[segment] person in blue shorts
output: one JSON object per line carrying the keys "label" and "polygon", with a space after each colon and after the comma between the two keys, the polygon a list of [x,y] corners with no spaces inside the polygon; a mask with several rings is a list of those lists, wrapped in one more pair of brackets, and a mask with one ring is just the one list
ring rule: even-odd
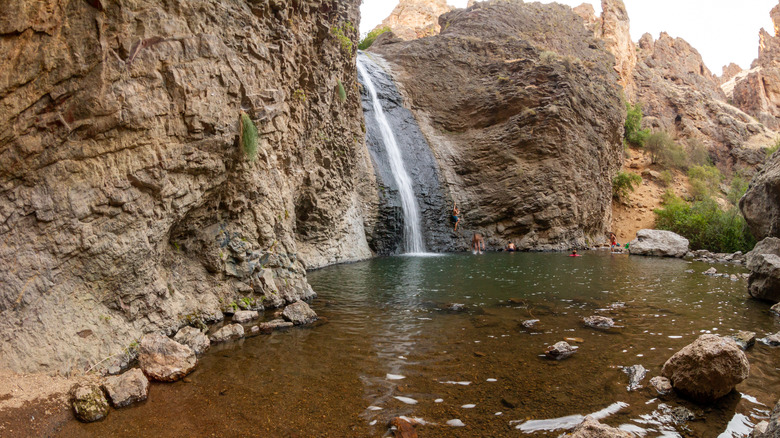
{"label": "person in blue shorts", "polygon": [[460,221],[460,217],[459,219],[460,214],[459,210],[457,206],[457,203],[455,203],[452,212],[452,220],[455,222],[454,231],[457,231],[458,225]]}

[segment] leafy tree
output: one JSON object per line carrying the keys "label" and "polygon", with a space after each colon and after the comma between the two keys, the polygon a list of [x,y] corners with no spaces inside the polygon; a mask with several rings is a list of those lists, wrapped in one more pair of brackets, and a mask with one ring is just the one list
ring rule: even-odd
{"label": "leafy tree", "polygon": [[643,115],[640,103],[633,105],[626,101],[627,116],[624,125],[624,136],[626,143],[633,146],[640,147],[645,146],[645,141],[650,134],[650,129],[641,130],[641,123]]}
{"label": "leafy tree", "polygon": [[385,26],[385,27],[375,29],[371,31],[359,42],[358,47],[361,50],[367,50],[374,42],[380,35],[391,30],[390,28]]}
{"label": "leafy tree", "polygon": [[630,192],[634,191],[634,186],[640,184],[642,180],[641,176],[630,172],[620,172],[612,179],[613,187],[613,197],[620,201],[626,201]]}

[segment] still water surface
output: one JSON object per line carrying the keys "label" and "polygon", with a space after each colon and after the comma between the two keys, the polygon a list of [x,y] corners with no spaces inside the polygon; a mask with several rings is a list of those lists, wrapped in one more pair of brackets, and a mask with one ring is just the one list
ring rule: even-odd
{"label": "still water surface", "polygon": [[[739,330],[756,331],[759,337],[780,330],[780,322],[768,315],[768,305],[747,298],[746,282],[705,276],[707,264],[590,252],[576,259],[557,253],[510,253],[382,258],[354,264],[335,266],[309,273],[310,282],[319,295],[312,307],[329,323],[256,337],[211,350],[183,382],[152,385],[147,403],[112,412],[105,421],[93,424],[67,423],[56,434],[60,436],[265,436],[277,437],[346,436],[384,436],[388,419],[403,414],[433,424],[417,428],[420,436],[558,436],[581,420],[581,415],[597,413],[602,422],[645,436],[745,437],[755,422],[765,418],[780,395],[780,351],[758,343],[747,352],[751,367],[750,378],[714,406],[702,407],[671,397],[660,399],[646,385],[672,354],[704,333],[727,335]],[[578,351],[572,358],[558,362],[543,358],[545,347],[565,338],[578,338]],[[638,391],[627,391],[628,377],[620,367],[641,364],[650,371]],[[596,314],[612,317],[620,328],[600,332],[583,326],[581,318]],[[676,425],[670,409],[685,405],[699,417],[696,421]],[[722,272],[743,273],[740,267],[716,266]],[[524,328],[523,321],[540,320],[532,329]]]}

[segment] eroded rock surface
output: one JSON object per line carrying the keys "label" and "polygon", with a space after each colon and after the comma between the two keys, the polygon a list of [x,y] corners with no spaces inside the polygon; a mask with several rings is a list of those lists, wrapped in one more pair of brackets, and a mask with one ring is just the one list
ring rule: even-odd
{"label": "eroded rock surface", "polygon": [[[315,295],[306,281],[305,268],[371,257],[364,235],[373,226],[372,209],[377,196],[371,164],[364,151],[355,67],[356,32],[346,22],[357,24],[359,0],[324,2],[103,1],[101,11],[86,1],[53,0],[41,2],[0,1],[0,25],[0,238],[0,284],[0,365],[19,371],[68,371],[73,368],[83,369],[121,350],[148,331],[175,332],[185,315],[196,314],[206,320],[239,297],[262,296],[276,307]],[[239,141],[239,116],[243,110],[260,130],[256,160],[250,160]],[[340,80],[348,97],[342,102],[336,90]],[[95,334],[87,338],[76,335],[86,328]]]}
{"label": "eroded rock surface", "polygon": [[745,354],[732,339],[709,334],[704,334],[695,341],[674,354],[663,366],[662,374],[670,380],[674,389],[681,395],[694,401],[705,403],[713,402],[732,391],[735,385],[746,379],[749,373],[749,364]]}
{"label": "eroded rock surface", "polygon": [[103,385],[107,395],[114,407],[119,408],[127,406],[147,399],[148,393],[149,383],[147,378],[140,368],[134,368],[120,375],[107,377]]}
{"label": "eroded rock surface", "polygon": [[629,243],[629,252],[633,255],[641,255],[667,257],[684,257],[689,250],[689,241],[683,237],[670,231],[644,229],[638,231],[636,235],[636,239]]}
{"label": "eroded rock surface", "polygon": [[404,40],[410,40],[438,34],[440,30],[439,21],[439,16],[454,9],[454,7],[448,5],[446,0],[401,0],[388,17],[383,20],[381,24],[375,28],[380,29],[386,27],[390,28],[395,36]]}
{"label": "eroded rock surface", "polygon": [[[602,240],[611,218],[611,178],[621,163],[624,110],[614,59],[582,24],[582,19],[563,5],[497,1],[478,2],[468,9],[454,11],[439,17],[443,30],[438,36],[404,42],[393,42],[372,46],[388,63],[411,108],[442,169],[443,186],[448,187],[450,201],[457,201],[463,217],[456,239],[456,249],[467,249],[473,230],[483,233],[489,246],[504,247],[507,240],[514,240],[521,249],[562,249]],[[449,210],[443,210],[439,222],[449,223]]]}
{"label": "eroded rock surface", "polygon": [[171,382],[181,379],[193,370],[197,363],[196,354],[188,347],[157,333],[145,335],[139,346],[139,364],[144,373],[150,378],[158,381]]}

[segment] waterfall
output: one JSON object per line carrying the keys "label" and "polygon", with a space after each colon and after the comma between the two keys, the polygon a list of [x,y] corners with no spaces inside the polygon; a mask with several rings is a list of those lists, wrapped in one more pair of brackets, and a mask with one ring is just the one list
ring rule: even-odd
{"label": "waterfall", "polygon": [[425,247],[421,231],[421,224],[419,208],[417,204],[410,177],[405,167],[399,146],[385,115],[372,80],[364,64],[363,55],[359,54],[357,60],[357,67],[364,86],[368,89],[372,102],[376,121],[380,129],[382,139],[388,154],[390,166],[399,192],[404,218],[404,248],[407,253],[425,253]]}

